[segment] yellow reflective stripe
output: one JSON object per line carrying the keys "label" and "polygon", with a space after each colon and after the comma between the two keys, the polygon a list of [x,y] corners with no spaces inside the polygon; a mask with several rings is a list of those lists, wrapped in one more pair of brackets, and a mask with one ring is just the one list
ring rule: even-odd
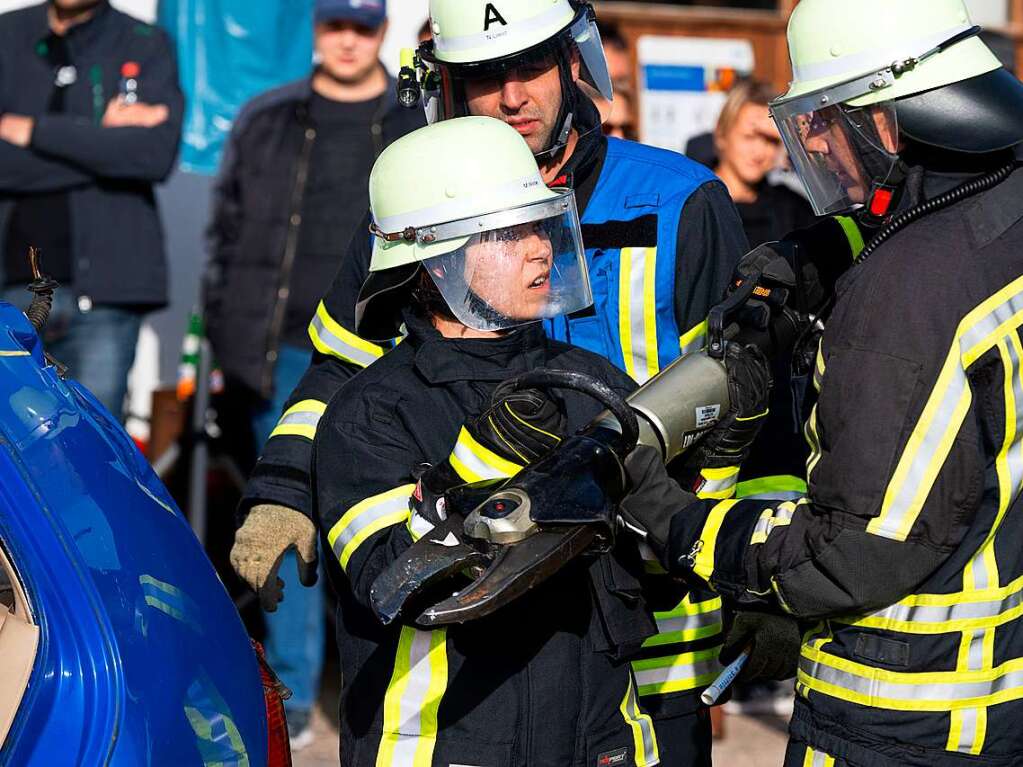
{"label": "yellow reflective stripe", "polygon": [[834,767],[835,759],[822,751],[816,750],[811,747],[807,746],[803,762],[803,767]]}
{"label": "yellow reflective stripe", "polygon": [[619,332],[625,368],[629,376],[642,384],[658,373],[659,368],[656,317],[656,268],[657,248],[622,248],[620,258],[619,295]]}
{"label": "yellow reflective stripe", "polygon": [[535,425],[523,419],[511,408],[509,403],[505,402],[504,407],[512,418],[519,422],[523,427],[544,435],[558,442],[562,442],[562,438],[559,436],[539,428]]}
{"label": "yellow reflective stripe", "polygon": [[819,343],[814,372],[813,382],[814,386],[818,393],[820,393],[823,380],[826,373],[826,364],[823,353],[823,344]]}
{"label": "yellow reflective stripe", "polygon": [[330,315],[326,308],[325,303],[321,301],[308,329],[309,336],[315,348],[323,354],[340,358],[361,367],[367,367],[382,356],[386,350],[382,347],[372,343],[347,330]]}
{"label": "yellow reflective stripe", "polygon": [[477,441],[463,425],[454,449],[449,459],[451,466],[464,481],[471,483],[485,480],[511,477],[517,474],[524,467],[505,459]]}
{"label": "yellow reflective stripe", "polygon": [[939,595],[915,595],[874,614],[866,616],[839,618],[837,622],[868,628],[912,634],[940,634],[997,628],[1023,616],[1023,577],[1004,587]]}
{"label": "yellow reflective stripe", "polygon": [[393,674],[385,694],[383,732],[375,767],[431,767],[438,732],[438,710],[447,686],[448,668],[446,649],[446,629],[422,631],[403,625],[399,639]]}
{"label": "yellow reflective stripe", "polygon": [[350,508],[331,529],[328,534],[328,542],[337,557],[342,568],[346,570],[351,557],[361,544],[371,536],[387,527],[405,522],[409,516],[408,501],[415,489],[415,485],[408,484],[366,499]]}
{"label": "yellow reflective stripe", "polygon": [[740,468],[737,466],[714,469],[701,469],[700,474],[701,482],[696,494],[700,499],[711,500],[723,500],[734,497]]}
{"label": "yellow reflective stripe", "polygon": [[822,456],[822,451],[820,445],[820,440],[818,435],[817,418],[818,406],[815,404],[811,412],[811,414],[804,428],[804,435],[809,446],[811,452],[807,462],[807,482],[811,479],[813,473]]}
{"label": "yellow reflective stripe", "polygon": [[807,492],[807,486],[804,479],[791,475],[775,475],[739,482],[736,487],[736,497],[743,499],[760,498],[760,499],[797,500]]}
{"label": "yellow reflective stripe", "polygon": [[723,603],[719,597],[692,604],[688,595],[674,610],[654,612],[654,617],[658,633],[644,641],[642,647],[647,648],[686,642],[691,642],[720,634],[723,630],[721,607]]}
{"label": "yellow reflective stripe", "polygon": [[680,341],[680,351],[682,356],[699,351],[704,347],[708,329],[708,322],[704,320],[681,336]]}
{"label": "yellow reflective stripe", "polygon": [[750,546],[766,543],[770,535],[776,528],[790,525],[798,507],[809,503],[809,499],[802,499],[799,503],[785,502],[776,507],[769,507],[763,511],[752,533],[750,542]]}
{"label": "yellow reflective stripe", "polygon": [[733,499],[720,502],[715,505],[708,516],[701,533],[699,550],[696,555],[692,569],[694,573],[705,580],[709,581],[714,570],[714,557],[717,536],[727,513],[738,501]]}
{"label": "yellow reflective stripe", "polygon": [[808,689],[840,699],[870,707],[895,710],[945,712],[960,709],[982,708],[1011,701],[1023,699],[1023,658],[1015,658],[991,669],[979,671],[896,672],[864,665],[803,645],[798,680]]}
{"label": "yellow reflective stripe", "polygon": [[4,350],[0,352],[0,358],[8,358],[30,356],[30,352],[23,350]]}
{"label": "yellow reflective stripe", "polygon": [[866,530],[872,534],[898,541],[905,541],[951,450],[953,442],[963,423],[972,401],[972,393],[960,362],[959,350],[954,346],[948,354],[943,368],[904,450],[884,496],[880,514],[867,525]]}
{"label": "yellow reflective stripe", "polygon": [[270,438],[285,436],[298,436],[313,440],[315,436],[317,425],[327,407],[326,403],[315,400],[304,400],[289,408],[282,416],[274,430],[270,433]]}
{"label": "yellow reflective stripe", "polygon": [[719,659],[720,645],[708,649],[663,657],[631,661],[639,696],[660,695],[703,688],[713,682],[722,669]]}
{"label": "yellow reflective stripe", "polygon": [[651,717],[642,711],[636,697],[634,682],[630,675],[627,691],[619,707],[624,720],[632,731],[633,736],[636,767],[653,767],[659,763],[659,754],[656,736]]}
{"label": "yellow reflective stripe", "polygon": [[856,259],[865,247],[865,244],[862,233],[854,219],[846,216],[834,216],[835,220],[841,226],[848,241],[853,258]]}
{"label": "yellow reflective stripe", "polygon": [[905,540],[920,512],[971,404],[971,394],[965,371],[1006,336],[1013,335],[1023,323],[1023,277],[1020,277],[987,299],[966,315],[960,323],[943,367],[926,406],[912,434],[886,492],[880,515],[867,526],[868,532],[895,540]]}

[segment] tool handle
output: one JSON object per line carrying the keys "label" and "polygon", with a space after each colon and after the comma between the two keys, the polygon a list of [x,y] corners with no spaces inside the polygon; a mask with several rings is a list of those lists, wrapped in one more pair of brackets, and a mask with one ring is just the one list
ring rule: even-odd
{"label": "tool handle", "polygon": [[715,680],[701,695],[701,701],[708,706],[714,706],[721,696],[734,681],[750,657],[750,649],[746,649],[731,663],[723,670]]}

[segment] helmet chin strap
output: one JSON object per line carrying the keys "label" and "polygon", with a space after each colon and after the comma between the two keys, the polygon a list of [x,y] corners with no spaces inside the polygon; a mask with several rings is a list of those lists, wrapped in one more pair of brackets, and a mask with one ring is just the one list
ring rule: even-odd
{"label": "helmet chin strap", "polygon": [[553,131],[545,149],[534,154],[539,162],[545,162],[554,158],[565,149],[575,122],[575,115],[578,109],[578,99],[580,94],[572,78],[566,53],[564,49],[558,56],[558,66],[562,97],[561,104],[556,121],[557,130]]}

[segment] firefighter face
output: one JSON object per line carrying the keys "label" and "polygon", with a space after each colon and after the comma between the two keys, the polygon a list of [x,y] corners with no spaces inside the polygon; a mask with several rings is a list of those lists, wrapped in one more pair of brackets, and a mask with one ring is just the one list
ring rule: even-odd
{"label": "firefighter face", "polygon": [[[549,145],[557,125],[563,99],[558,59],[553,55],[539,55],[522,59],[517,66],[508,68],[499,76],[465,80],[465,90],[469,111],[472,115],[496,118],[514,127],[524,138],[534,154],[544,151]],[[579,78],[579,54],[574,52],[570,66],[573,82]]]}
{"label": "firefighter face", "polygon": [[536,224],[526,224],[486,235],[480,242],[466,246],[465,280],[470,290],[491,307],[504,316],[516,320],[530,320],[542,317],[549,301],[553,252],[551,240],[544,228]]}
{"label": "firefighter face", "polygon": [[364,82],[378,67],[380,49],[387,27],[386,22],[374,29],[348,21],[337,20],[318,23],[315,28],[314,43],[320,70],[341,84],[354,85]]}

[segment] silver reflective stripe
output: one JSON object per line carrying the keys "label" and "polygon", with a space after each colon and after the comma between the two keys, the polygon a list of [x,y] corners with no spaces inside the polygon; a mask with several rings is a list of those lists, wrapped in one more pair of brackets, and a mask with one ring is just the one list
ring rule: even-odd
{"label": "silver reflective stripe", "polygon": [[703,613],[691,614],[679,616],[660,618],[655,613],[655,621],[659,634],[670,634],[696,630],[713,626],[722,622],[722,618],[720,608]]}
{"label": "silver reflective stripe", "polygon": [[674,682],[687,682],[699,679],[701,677],[718,673],[721,669],[721,665],[716,656],[686,664],[677,664],[654,668],[637,669],[634,662],[634,672],[638,686],[642,689],[651,685],[662,686]]}
{"label": "silver reflective stripe", "polygon": [[409,499],[407,495],[401,495],[388,499],[386,499],[367,507],[360,511],[348,522],[341,529],[332,546],[334,552],[341,560],[343,551],[348,544],[352,542],[358,534],[382,518],[395,514],[408,512]]}
{"label": "silver reflective stripe", "polygon": [[306,412],[295,412],[283,416],[278,423],[278,426],[292,426],[296,425],[316,427],[319,421],[322,417],[321,413],[305,411]]}
{"label": "silver reflective stripe", "polygon": [[994,334],[1001,325],[1009,321],[1017,314],[1023,311],[1023,290],[1021,292],[1011,296],[971,326],[961,337],[961,350],[965,354],[976,347]]}
{"label": "silver reflective stripe", "polygon": [[756,542],[765,542],[776,527],[790,524],[794,516],[797,507],[795,503],[787,502],[774,509],[767,509],[758,520],[750,540]]}
{"label": "silver reflective stripe", "polygon": [[500,469],[490,465],[480,458],[463,442],[459,441],[456,445],[453,451],[454,457],[481,480],[487,480],[494,479],[505,478],[509,475]]}
{"label": "silver reflective stripe", "polygon": [[963,709],[957,714],[961,719],[962,726],[957,751],[964,753],[971,753],[977,740],[980,737],[979,726],[980,710],[976,709]]}
{"label": "silver reflective stripe", "polygon": [[631,680],[623,706],[626,720],[634,729],[638,729],[640,734],[636,744],[636,764],[651,767],[660,763],[656,738],[651,718],[641,711],[636,694],[636,685]]}
{"label": "silver reflective stripe", "polygon": [[[973,602],[960,601],[956,604],[944,605],[908,604],[900,603],[873,614],[868,618],[880,618],[888,621],[902,623],[939,624],[971,620],[991,619],[1020,606],[1023,601],[1023,583],[1019,589],[1006,595],[1004,599]],[[970,594],[961,594],[962,599],[968,599]]]}
{"label": "silver reflective stripe", "polygon": [[[647,348],[646,341],[645,317],[646,297],[644,292],[647,270],[655,268],[655,263],[648,263],[648,253],[655,253],[654,249],[640,248],[623,248],[623,253],[627,251],[629,255],[630,272],[629,277],[630,315],[627,319],[631,331],[633,378],[639,383],[645,383],[650,377],[648,370],[648,361],[650,352]],[[652,351],[656,355],[656,348]]]}
{"label": "silver reflective stripe", "polygon": [[828,767],[827,763],[828,761],[828,755],[822,751],[813,750],[811,763],[812,767]]}
{"label": "silver reflective stripe", "polygon": [[394,751],[394,767],[413,767],[416,749],[418,745],[422,728],[420,716],[428,694],[431,678],[429,658],[431,643],[430,632],[408,629],[414,632],[409,655],[409,669],[406,679],[406,686],[400,699],[400,718],[397,738]]}
{"label": "silver reflective stripe", "polygon": [[985,630],[976,630],[969,633],[965,636],[963,641],[968,641],[967,664],[967,670],[974,671],[979,671],[984,669],[984,646]]}
{"label": "silver reflective stripe", "polygon": [[363,367],[367,367],[377,360],[379,356],[368,353],[344,341],[327,328],[322,319],[317,314],[311,322],[311,327],[315,329],[320,341],[336,355]]}
{"label": "silver reflective stripe", "polygon": [[958,702],[987,697],[1001,693],[1013,693],[1012,698],[1023,697],[1023,669],[1009,671],[991,680],[975,681],[960,681],[969,672],[939,672],[926,675],[947,677],[948,682],[912,683],[913,674],[906,674],[906,682],[896,682],[870,676],[863,676],[816,662],[804,656],[800,662],[800,672],[813,679],[873,701],[866,704],[884,708],[887,701],[897,702],[924,710],[950,710]]}
{"label": "silver reflective stripe", "polygon": [[[939,455],[939,449],[949,429],[962,424],[954,424],[960,400],[968,394],[968,381],[964,370],[957,364],[945,389],[931,421],[924,432],[919,445],[913,448],[911,442],[902,457],[901,461],[910,460],[909,452],[912,448],[911,463],[903,481],[891,503],[883,513],[879,524],[869,526],[868,530],[876,535],[897,540],[904,540],[902,529],[912,514],[915,518],[919,510],[915,506],[915,501],[935,460],[940,460],[942,464],[948,455]],[[959,415],[960,419],[966,416],[964,412]]]}
{"label": "silver reflective stripe", "polygon": [[408,526],[414,540],[418,540],[429,533],[434,529],[434,525],[418,513],[418,511],[415,511],[411,514]]}

